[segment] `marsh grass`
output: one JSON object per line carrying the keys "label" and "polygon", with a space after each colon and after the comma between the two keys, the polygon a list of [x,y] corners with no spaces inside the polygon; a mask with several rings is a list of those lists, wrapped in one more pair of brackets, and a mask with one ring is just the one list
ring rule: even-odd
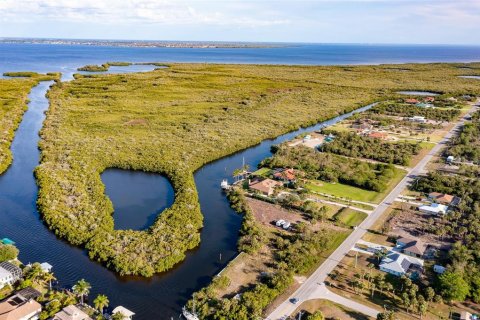
{"label": "marsh grass", "polygon": [[[74,244],[86,246],[92,259],[100,261],[121,274],[138,274],[146,276],[169,269],[185,258],[185,252],[197,246],[200,241],[199,231],[203,223],[193,173],[207,163],[280,134],[330,118],[375,101],[390,99],[396,91],[409,89],[438,91],[445,93],[479,93],[478,86],[468,80],[455,77],[463,72],[454,65],[443,64],[405,65],[409,72],[391,72],[391,66],[370,66],[334,67],[197,64],[169,64],[169,68],[163,68],[147,73],[76,76],[75,80],[55,86],[49,93],[51,104],[41,135],[42,160],[36,172],[40,188],[38,204],[45,221],[56,234]],[[100,173],[110,167],[150,171],[165,175],[171,181],[175,191],[175,203],[161,214],[147,231],[114,230],[113,206],[105,193]]]}

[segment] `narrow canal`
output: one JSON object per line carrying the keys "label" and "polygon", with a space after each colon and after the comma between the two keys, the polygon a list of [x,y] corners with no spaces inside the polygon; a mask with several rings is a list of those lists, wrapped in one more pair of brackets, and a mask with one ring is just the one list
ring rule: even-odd
{"label": "narrow canal", "polygon": [[[133,277],[120,277],[97,263],[90,261],[84,250],[74,247],[59,239],[43,224],[36,208],[37,188],[33,174],[34,169],[39,164],[38,137],[44,118],[44,113],[48,108],[48,101],[45,95],[51,83],[44,82],[33,88],[29,96],[30,102],[12,145],[14,160],[12,165],[0,178],[0,237],[9,237],[16,242],[21,252],[20,259],[25,263],[37,261],[48,262],[54,266],[53,270],[62,286],[70,286],[83,277],[93,286],[90,295],[91,300],[99,293],[105,293],[109,298],[111,308],[122,304],[136,313],[135,319],[163,319],[178,318],[182,306],[193,292],[208,284],[212,277],[222,269],[236,254],[236,245],[241,219],[231,208],[219,185],[222,179],[231,177],[231,172],[242,164],[243,160],[254,169],[262,159],[271,155],[270,146],[290,139],[303,132],[331,125],[351,115],[351,113],[343,115],[308,128],[301,129],[271,140],[266,140],[257,145],[206,165],[195,173],[195,180],[197,185],[205,225],[201,233],[201,243],[198,248],[188,253],[186,260],[171,271],[148,279]],[[169,205],[173,198],[173,193],[168,183],[157,179],[150,174],[113,170],[105,172],[102,177],[107,185],[107,193],[113,201],[116,211],[122,212],[121,223],[134,228],[142,229],[154,213]],[[132,188],[137,188],[130,196],[141,195],[139,199],[122,200],[122,189],[128,183],[134,181]],[[360,112],[372,107],[367,106],[354,111]],[[148,197],[148,205],[141,203]],[[152,183],[156,184],[152,195]],[[133,204],[135,208],[127,208]]]}

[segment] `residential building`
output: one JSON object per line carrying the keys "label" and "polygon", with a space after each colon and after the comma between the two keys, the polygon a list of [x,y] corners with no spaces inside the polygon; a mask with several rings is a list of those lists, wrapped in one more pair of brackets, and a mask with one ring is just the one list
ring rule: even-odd
{"label": "residential building", "polygon": [[418,207],[418,210],[425,213],[433,214],[435,215],[446,214],[447,210],[448,210],[448,206],[441,204],[437,203],[433,203],[429,205],[423,205]]}
{"label": "residential building", "polygon": [[0,263],[0,288],[2,288],[6,285],[10,285],[13,284],[21,278],[22,274],[22,270],[17,266],[9,262],[4,262]]}
{"label": "residential building", "polygon": [[265,195],[270,196],[274,193],[274,189],[277,187],[282,185],[282,183],[271,179],[266,179],[262,180],[256,180],[250,183],[249,186],[250,189],[261,193]]}
{"label": "residential building", "polygon": [[384,132],[374,131],[370,133],[369,132],[368,137],[382,140],[386,140],[388,137],[388,133]]}
{"label": "residential building", "polygon": [[403,237],[402,237],[398,239],[397,238],[396,244],[398,249],[400,249],[402,253],[413,257],[422,258],[424,255],[426,247],[424,243],[420,240]]}
{"label": "residential building", "polygon": [[132,318],[135,314],[135,313],[122,306],[118,306],[113,310],[112,314],[121,313],[124,317],[124,319],[132,319]]}
{"label": "residential building", "polygon": [[445,205],[456,205],[460,202],[459,198],[452,195],[441,193],[435,192],[431,192],[428,196],[429,199],[437,203]]}
{"label": "residential building", "polygon": [[430,103],[435,101],[435,98],[431,96],[427,96],[429,97],[425,97],[424,100],[426,102],[430,102]]}
{"label": "residential building", "polygon": [[359,122],[357,123],[353,123],[351,126],[353,129],[362,130],[360,131],[369,130],[373,129],[373,125],[369,123],[365,122]]}
{"label": "residential building", "polygon": [[296,179],[296,177],[294,169],[278,169],[273,175],[274,178],[286,182],[294,182]]}
{"label": "residential building", "polygon": [[53,320],[93,320],[87,314],[74,305],[70,305],[64,308],[53,317]]}
{"label": "residential building", "polygon": [[421,116],[415,116],[407,118],[409,121],[421,123],[426,123],[427,121],[425,117]]}
{"label": "residential building", "polygon": [[0,303],[0,320],[32,320],[37,319],[42,309],[41,305],[33,299],[28,299],[19,294],[17,294],[1,302]]}
{"label": "residential building", "polygon": [[408,98],[410,99],[405,99],[404,102],[410,104],[416,104],[420,102],[416,99],[414,98]]}
{"label": "residential building", "polygon": [[380,270],[389,273],[393,275],[400,276],[407,274],[411,276],[418,276],[422,272],[423,268],[423,260],[403,254],[398,252],[390,251],[382,260],[380,266],[379,265]]}

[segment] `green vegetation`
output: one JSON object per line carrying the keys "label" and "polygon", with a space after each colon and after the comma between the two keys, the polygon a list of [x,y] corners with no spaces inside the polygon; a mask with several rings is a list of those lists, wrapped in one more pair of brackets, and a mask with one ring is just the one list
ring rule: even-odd
{"label": "green vegetation", "polygon": [[[461,70],[450,64],[405,65],[413,70],[407,73],[388,71],[389,66],[328,67],[200,64],[172,64],[165,68],[143,73],[86,76],[77,75],[75,80],[55,86],[49,93],[51,104],[41,135],[42,160],[36,174],[40,188],[38,204],[44,220],[56,234],[74,244],[87,247],[91,258],[100,261],[121,274],[138,274],[146,276],[167,270],[184,259],[186,251],[198,246],[202,218],[192,173],[208,162],[302,126],[307,126],[378,100],[385,100],[399,90],[413,88],[459,94],[480,92],[479,88],[470,81],[456,77]],[[105,195],[100,173],[110,167],[149,171],[163,174],[169,178],[175,190],[176,196],[173,206],[161,213],[151,227],[146,231],[114,230],[112,204]]]}
{"label": "green vegetation", "polygon": [[459,116],[461,112],[457,109],[453,109],[427,108],[420,107],[413,105],[408,105],[393,103],[382,103],[373,107],[370,112],[378,114],[384,114],[396,116],[412,117],[415,116],[422,116],[428,119],[439,121],[450,121]]}
{"label": "green vegetation", "polygon": [[21,121],[23,114],[27,110],[28,94],[32,87],[36,86],[41,81],[59,79],[59,74],[51,74],[43,75],[32,72],[9,72],[3,74],[6,76],[22,78],[4,79],[0,79],[0,127],[2,131],[0,137],[0,174],[4,172],[9,166],[13,160],[10,147],[14,137],[14,133]]}
{"label": "green vegetation", "polygon": [[333,219],[338,222],[339,222],[344,225],[352,227],[357,226],[367,217],[367,213],[357,211],[349,208],[342,208],[338,213],[334,215]]}
{"label": "green vegetation", "polygon": [[321,181],[323,182],[313,184],[313,183],[306,184],[305,187],[309,190],[314,192],[323,193],[329,194],[333,196],[343,198],[347,198],[352,200],[368,202],[375,202],[374,200],[378,198],[378,192],[363,189],[339,183],[330,183]]}
{"label": "green vegetation", "polygon": [[325,152],[329,152],[350,157],[370,159],[387,163],[391,163],[405,166],[408,165],[412,156],[418,154],[421,149],[419,143],[401,142],[385,142],[375,138],[368,137],[364,137],[352,132],[340,132],[328,130],[324,130],[326,134],[331,133],[335,134],[335,139],[331,143],[326,143],[321,146],[321,151]]}
{"label": "green vegetation", "polygon": [[16,247],[12,245],[8,245],[0,244],[0,262],[8,261],[17,258],[19,252],[17,248]]}
{"label": "green vegetation", "polygon": [[471,161],[476,164],[480,164],[480,111],[476,111],[472,116],[472,122],[464,125],[461,132],[459,136],[453,137],[450,142],[450,148],[445,152],[449,155],[453,156],[457,159]]}
{"label": "green vegetation", "polygon": [[335,183],[339,182],[364,189],[379,192],[385,191],[390,181],[395,175],[397,170],[394,166],[389,164],[369,163],[364,161],[342,157],[327,153],[321,153],[304,146],[289,147],[284,145],[279,148],[273,157],[263,160],[261,165],[271,168],[281,167],[286,168],[294,168],[304,172],[307,179],[317,179],[322,181]]}
{"label": "green vegetation", "polygon": [[105,72],[109,70],[110,65],[106,63],[105,64],[99,65],[86,65],[82,67],[77,68],[78,71],[97,72]]}
{"label": "green vegetation", "polygon": [[133,64],[130,62],[123,62],[119,61],[121,62],[107,62],[106,65],[111,66],[129,66]]}

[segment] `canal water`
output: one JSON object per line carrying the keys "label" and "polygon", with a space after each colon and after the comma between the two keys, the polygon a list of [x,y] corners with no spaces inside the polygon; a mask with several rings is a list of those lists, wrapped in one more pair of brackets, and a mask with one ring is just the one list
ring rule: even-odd
{"label": "canal water", "polygon": [[[231,172],[242,164],[243,158],[252,169],[264,158],[271,155],[270,146],[293,138],[300,133],[333,124],[349,116],[343,115],[312,127],[301,129],[272,140],[266,140],[258,145],[206,165],[196,172],[195,176],[205,225],[201,232],[201,245],[196,249],[188,252],[186,260],[171,271],[148,279],[137,277],[120,277],[99,264],[89,260],[84,250],[70,245],[56,237],[42,222],[36,207],[37,189],[33,172],[39,161],[38,136],[48,105],[45,95],[52,82],[42,82],[32,90],[29,96],[30,102],[12,145],[14,160],[12,165],[0,178],[0,236],[12,238],[21,250],[20,259],[25,263],[37,261],[48,262],[54,266],[53,270],[62,286],[70,286],[82,277],[92,284],[90,299],[103,292],[109,297],[111,307],[123,305],[137,313],[135,319],[167,319],[178,317],[182,306],[193,292],[208,284],[212,277],[222,269],[236,254],[236,246],[241,217],[233,211],[219,186],[221,179],[231,177]],[[107,194],[113,202],[115,210],[116,228],[145,229],[156,215],[173,202],[173,189],[163,176],[147,173],[108,169],[102,175]],[[355,111],[364,111],[368,106]]]}

